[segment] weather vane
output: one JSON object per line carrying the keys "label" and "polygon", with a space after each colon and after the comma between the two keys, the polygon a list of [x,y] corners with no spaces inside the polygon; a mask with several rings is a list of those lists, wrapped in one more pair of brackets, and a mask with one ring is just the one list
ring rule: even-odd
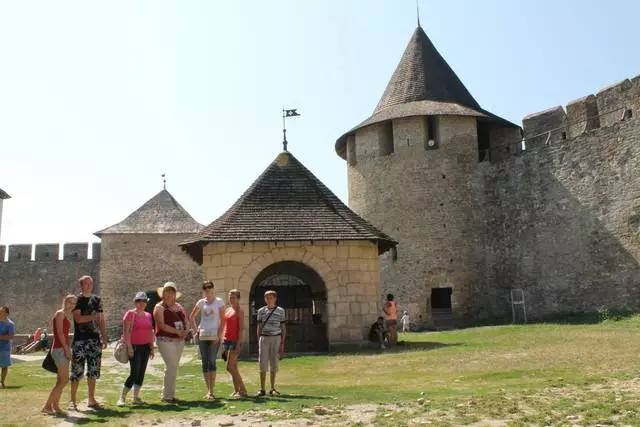
{"label": "weather vane", "polygon": [[283,145],[284,151],[287,151],[287,146],[288,142],[286,138],[286,124],[285,120],[287,117],[291,117],[300,116],[300,115],[297,111],[297,109],[284,109],[283,107],[282,111],[283,113],[282,117],[283,121]]}
{"label": "weather vane", "polygon": [[161,175],[163,179],[163,189],[166,190],[166,174],[164,173]]}

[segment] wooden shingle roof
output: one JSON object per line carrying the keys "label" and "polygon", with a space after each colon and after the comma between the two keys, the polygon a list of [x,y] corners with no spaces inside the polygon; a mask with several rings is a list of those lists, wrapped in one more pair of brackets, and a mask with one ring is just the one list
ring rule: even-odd
{"label": "wooden shingle roof", "polygon": [[203,226],[195,221],[191,216],[175,199],[166,189],[161,191],[122,221],[93,234],[99,237],[106,234],[190,234],[197,233]]}
{"label": "wooden shingle roof", "polygon": [[346,157],[346,137],[363,127],[388,120],[404,117],[434,115],[455,115],[474,116],[497,121],[512,128],[518,126],[483,110],[435,47],[422,28],[418,27],[414,32],[406,48],[402,57],[372,115],[339,138],[336,143],[336,152],[342,157]]}
{"label": "wooden shingle roof", "polygon": [[6,193],[6,192],[1,189],[0,190],[0,199],[8,199],[12,197],[10,196]]}
{"label": "wooden shingle roof", "polygon": [[289,152],[282,152],[231,207],[221,216],[203,229],[195,236],[187,240],[179,245],[196,261],[202,264],[202,246],[209,242],[256,241],[307,241],[330,240],[368,240],[377,242],[380,254],[395,246],[397,242],[377,229],[351,210]]}

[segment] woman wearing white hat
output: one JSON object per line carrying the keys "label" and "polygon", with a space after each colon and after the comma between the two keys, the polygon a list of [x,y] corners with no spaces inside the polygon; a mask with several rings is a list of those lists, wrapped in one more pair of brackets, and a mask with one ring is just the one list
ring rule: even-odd
{"label": "woman wearing white hat", "polygon": [[145,308],[149,298],[145,292],[139,292],[134,296],[135,309],[126,312],[123,319],[123,328],[125,341],[128,347],[128,353],[130,368],[130,374],[124,384],[117,406],[125,406],[128,392],[133,388],[133,404],[139,405],[144,403],[139,395],[143,382],[149,358],[154,358],[154,351],[152,319],[151,314],[146,312]]}
{"label": "woman wearing white hat", "polygon": [[155,306],[153,315],[156,323],[156,338],[159,350],[165,364],[164,378],[163,383],[162,401],[168,403],[176,403],[175,392],[177,371],[180,358],[184,349],[187,320],[187,316],[184,308],[175,300],[181,295],[177,291],[175,282],[167,282],[164,286],[158,289],[158,294],[163,300]]}

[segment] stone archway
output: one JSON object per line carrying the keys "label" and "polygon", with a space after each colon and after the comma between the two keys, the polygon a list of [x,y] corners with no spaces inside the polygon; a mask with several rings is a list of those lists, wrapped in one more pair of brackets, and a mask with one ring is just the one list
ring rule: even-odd
{"label": "stone archway", "polygon": [[291,353],[328,352],[328,333],[327,288],[322,278],[314,269],[303,263],[298,261],[285,260],[276,262],[268,266],[258,273],[251,286],[250,297],[250,312],[249,341],[250,353],[257,354],[257,310],[265,304],[263,296],[266,290],[275,290],[278,295],[278,305],[284,308],[287,314],[287,336],[285,352]]}

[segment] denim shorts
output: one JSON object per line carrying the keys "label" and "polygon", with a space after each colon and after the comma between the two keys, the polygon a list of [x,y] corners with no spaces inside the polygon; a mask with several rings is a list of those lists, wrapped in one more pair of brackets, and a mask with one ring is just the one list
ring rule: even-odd
{"label": "denim shorts", "polygon": [[62,348],[55,348],[51,349],[51,355],[56,365],[68,365],[70,361],[65,355],[64,353],[64,349]]}
{"label": "denim shorts", "polygon": [[223,350],[230,351],[235,350],[237,347],[238,342],[236,341],[225,340],[224,342],[223,340]]}

